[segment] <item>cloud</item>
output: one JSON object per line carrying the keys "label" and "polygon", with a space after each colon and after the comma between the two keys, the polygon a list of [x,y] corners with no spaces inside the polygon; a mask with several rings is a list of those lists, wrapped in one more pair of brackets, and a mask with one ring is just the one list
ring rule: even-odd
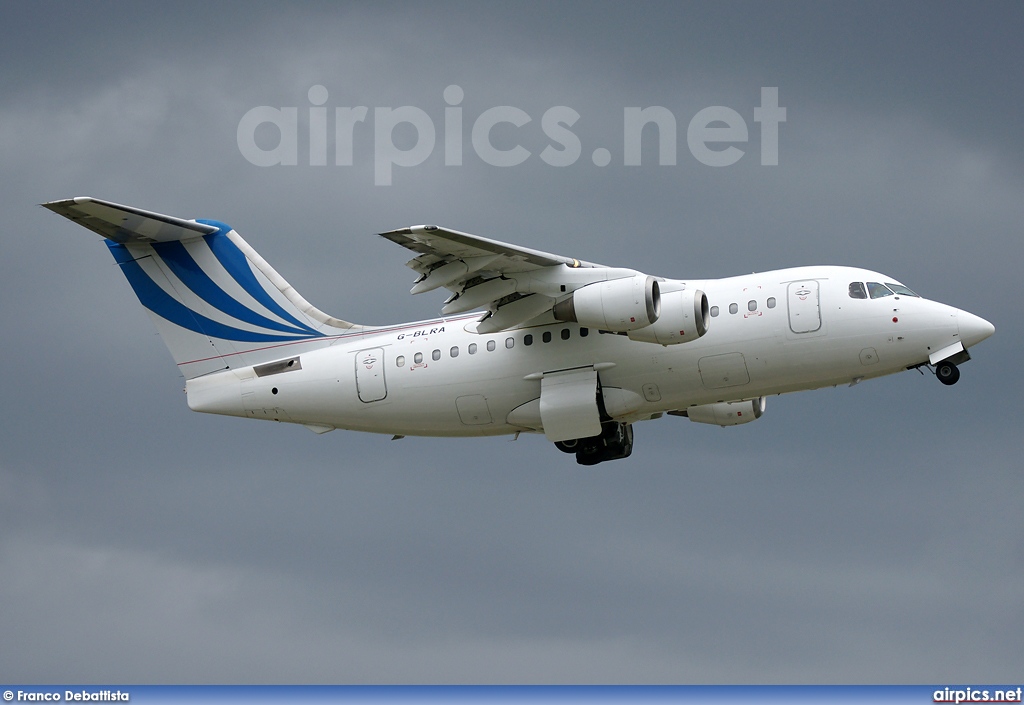
{"label": "cloud", "polygon": [[[1005,79],[1021,48],[1007,36],[1017,10],[992,6],[968,23],[963,9],[722,6],[651,4],[629,12],[614,4],[496,7],[449,3],[431,7],[235,6],[164,8],[156,20],[127,6],[89,13],[47,12],[47,42],[35,41],[42,12],[20,7],[4,28],[0,140],[5,226],[0,237],[5,415],[0,433],[0,599],[3,603],[1,669],[8,680],[162,682],[697,682],[1006,680],[1012,678],[1021,638],[1006,626],[1020,610],[1021,562],[1016,391],[1007,381],[1021,338],[1013,310],[1018,286],[1021,175],[1013,115],[1020,114],[1020,84]],[[725,430],[668,418],[639,425],[632,459],[583,470],[541,438],[401,439],[336,431],[321,437],[296,427],[190,414],[181,379],[126,283],[96,238],[34,204],[88,194],[167,213],[229,221],[314,305],[351,321],[386,323],[436,316],[440,294],[410,297],[406,254],[373,233],[428,221],[545,250],[668,276],[715,277],[805,263],[859,264],[887,272],[923,294],[981,314],[998,326],[952,390],[911,372],[853,387],[772,398],[758,424]],[[313,84],[328,89],[327,107],[367,105],[371,117],[356,129],[354,166],[255,167],[237,150],[237,122],[253,106],[294,107],[305,117]],[[395,169],[392,187],[373,186],[372,111],[378,107],[419,106],[443,134],[447,85],[463,88],[464,165],[445,166],[442,142],[420,166]],[[720,170],[704,166],[687,152],[685,128],[697,111],[716,104],[736,109],[751,130],[742,161]],[[654,105],[677,118],[678,164],[659,167],[653,133],[645,133],[642,167],[623,166],[623,110]],[[520,143],[532,156],[518,167],[490,167],[471,152],[470,126],[481,113],[500,104],[520,107],[532,122],[493,134],[504,148]],[[560,104],[577,110],[581,157],[567,168],[544,164],[543,113]],[[780,164],[762,167],[755,113],[762,86],[777,86],[788,119],[780,128]],[[308,122],[302,118],[297,150],[308,150]],[[607,148],[612,162],[600,168],[590,156]]]}

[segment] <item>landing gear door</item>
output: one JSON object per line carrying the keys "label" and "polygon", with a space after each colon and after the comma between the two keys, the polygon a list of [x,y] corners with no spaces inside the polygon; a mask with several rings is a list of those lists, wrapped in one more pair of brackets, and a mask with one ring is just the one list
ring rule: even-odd
{"label": "landing gear door", "polygon": [[819,282],[815,280],[799,281],[788,284],[788,303],[790,328],[792,332],[798,334],[815,332],[821,329]]}
{"label": "landing gear door", "polygon": [[357,391],[360,400],[364,402],[371,402],[383,400],[387,394],[384,372],[384,352],[382,348],[374,348],[357,352],[355,359],[355,374]]}
{"label": "landing gear door", "polygon": [[597,401],[598,387],[597,371],[591,368],[545,373],[541,381],[540,414],[545,434],[548,439],[555,442],[596,436],[601,433],[601,420]]}

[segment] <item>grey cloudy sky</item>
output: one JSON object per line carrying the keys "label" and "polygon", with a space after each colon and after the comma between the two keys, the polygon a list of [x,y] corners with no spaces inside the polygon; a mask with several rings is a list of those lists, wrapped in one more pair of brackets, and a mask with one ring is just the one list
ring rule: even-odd
{"label": "grey cloudy sky", "polygon": [[[1024,477],[1021,472],[1019,270],[1024,253],[1023,8],[1019,3],[310,3],[39,3],[6,3],[0,11],[0,249],[3,421],[0,425],[0,680],[12,682],[1016,682],[1024,664]],[[584,259],[675,277],[715,277],[800,264],[850,264],[885,271],[923,294],[986,317],[998,327],[951,389],[912,372],[858,386],[773,398],[759,423],[725,430],[671,417],[639,425],[631,459],[582,469],[540,437],[441,440],[330,433],[190,413],[170,357],[99,239],[35,204],[87,194],[166,213],[231,222],[314,305],[350,321],[386,323],[434,316],[441,296],[410,297],[406,253],[372,233],[426,221]],[[308,166],[308,130],[299,123],[299,166],[256,167],[239,153],[235,130],[246,111],[261,105],[307,109],[314,84],[328,89],[327,107],[368,105],[372,117],[356,129],[354,166]],[[438,145],[419,167],[395,168],[392,186],[374,186],[372,109],[407,105],[422,108],[438,127]],[[686,126],[697,110],[717,104],[735,109],[751,128],[743,159],[728,168],[705,167],[686,149]],[[672,110],[680,132],[676,166],[658,166],[655,142],[645,142],[642,167],[623,167],[623,109],[656,105]],[[521,107],[533,121],[494,134],[498,147],[526,146],[531,157],[518,167],[492,168],[473,155],[467,133],[477,115],[498,104]],[[560,104],[577,110],[582,157],[562,169],[541,162],[543,112]],[[779,166],[762,166],[755,113],[762,86],[777,86],[788,120],[780,127]],[[444,166],[444,89],[454,83],[464,90],[464,166]],[[605,168],[590,159],[600,146],[612,153]],[[408,147],[415,133],[396,129],[395,141]]]}

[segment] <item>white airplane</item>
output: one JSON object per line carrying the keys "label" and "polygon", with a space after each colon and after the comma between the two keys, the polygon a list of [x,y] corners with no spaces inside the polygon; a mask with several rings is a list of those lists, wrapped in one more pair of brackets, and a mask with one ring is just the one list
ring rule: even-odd
{"label": "white airplane", "polygon": [[327,315],[307,302],[230,226],[213,220],[186,220],[82,196],[42,205],[101,235],[162,337],[185,379],[188,403],[194,411],[301,424],[318,433],[346,429],[404,436],[483,436],[540,432],[584,466],[626,457],[632,452],[634,423],[668,414],[723,427],[747,423],[763,415],[766,396],[845,384],[928,366],[945,385],[955,384],[969,348],[994,334],[994,325],[976,315],[923,298],[889,276],[863,269],[834,266],[800,267],[714,280],[665,279],[525,248],[430,225],[413,226],[380,234],[417,254],[406,264],[418,274],[413,295],[444,287],[451,292],[438,319],[388,326],[361,326]]}

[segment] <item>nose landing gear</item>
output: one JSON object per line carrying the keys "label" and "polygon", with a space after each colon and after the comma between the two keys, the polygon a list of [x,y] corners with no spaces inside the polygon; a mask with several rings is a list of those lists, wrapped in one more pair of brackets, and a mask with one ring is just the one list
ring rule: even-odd
{"label": "nose landing gear", "polygon": [[953,385],[960,379],[960,372],[957,366],[952,362],[946,360],[938,363],[935,368],[935,374],[938,380],[945,385]]}

